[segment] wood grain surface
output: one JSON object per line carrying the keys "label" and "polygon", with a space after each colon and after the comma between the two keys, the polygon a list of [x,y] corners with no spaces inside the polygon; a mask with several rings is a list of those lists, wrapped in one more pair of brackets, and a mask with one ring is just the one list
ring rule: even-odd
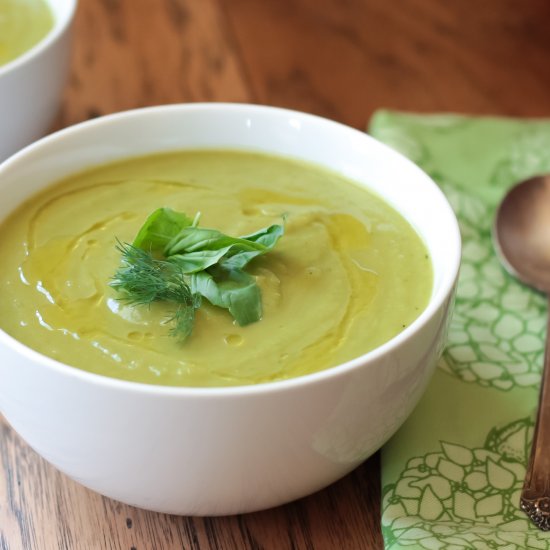
{"label": "wood grain surface", "polygon": [[[80,0],[76,19],[71,72],[56,128],[112,112],[154,104],[197,101],[253,102],[288,107],[323,115],[363,129],[374,110],[382,107],[423,112],[438,111],[527,116],[550,116],[550,2],[546,0],[401,0],[397,1],[377,0]],[[286,506],[253,514],[219,518],[187,518],[150,513],[104,498],[67,479],[35,454],[6,423],[0,420],[0,550],[147,549],[381,549],[379,463],[377,455],[344,479],[321,492]]]}

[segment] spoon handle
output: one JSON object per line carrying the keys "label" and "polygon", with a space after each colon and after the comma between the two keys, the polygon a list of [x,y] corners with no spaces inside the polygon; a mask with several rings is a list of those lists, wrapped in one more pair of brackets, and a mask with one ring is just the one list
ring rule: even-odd
{"label": "spoon handle", "polygon": [[530,458],[522,491],[520,501],[521,508],[538,528],[545,531],[550,530],[550,341],[550,315],[548,315],[544,362],[540,390],[538,411],[533,436]]}

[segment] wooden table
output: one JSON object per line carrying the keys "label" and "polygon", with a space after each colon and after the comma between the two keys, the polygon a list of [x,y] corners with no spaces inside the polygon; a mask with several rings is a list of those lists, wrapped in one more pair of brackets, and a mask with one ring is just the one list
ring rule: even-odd
{"label": "wooden table", "polygon": [[[323,115],[363,129],[374,110],[382,107],[426,112],[441,111],[528,116],[550,116],[550,2],[546,0],[398,0],[81,0],[76,20],[73,62],[58,126],[65,126],[106,113],[161,103],[208,101],[252,102],[288,107]],[[382,547],[379,525],[379,462],[376,455],[343,480],[321,492],[277,509],[241,516],[217,518],[184,518],[146,512],[109,500],[87,490],[61,475],[29,449],[5,422],[0,421],[0,549],[20,550],[97,549],[374,549]]]}

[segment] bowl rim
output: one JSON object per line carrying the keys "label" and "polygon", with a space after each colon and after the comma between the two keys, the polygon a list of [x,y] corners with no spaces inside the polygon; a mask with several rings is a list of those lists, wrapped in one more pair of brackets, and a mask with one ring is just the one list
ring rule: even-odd
{"label": "bowl rim", "polygon": [[70,4],[67,11],[63,17],[58,17],[54,9],[50,0],[45,0],[54,20],[52,28],[48,31],[46,35],[30,48],[10,61],[0,66],[0,81],[6,75],[31,61],[33,59],[40,56],[41,54],[57,41],[59,37],[63,34],[73,21],[77,6],[79,0],[67,0]]}
{"label": "bowl rim", "polygon": [[0,328],[0,345],[9,346],[13,351],[26,357],[34,363],[40,363],[43,368],[53,369],[57,374],[70,377],[85,383],[101,386],[114,391],[126,391],[149,395],[161,395],[169,397],[230,397],[250,395],[263,395],[292,390],[298,390],[306,386],[322,383],[344,376],[360,367],[367,367],[395,348],[409,340],[427,324],[453,294],[458,277],[461,255],[461,237],[457,219],[446,197],[437,184],[423,170],[402,154],[364,132],[328,118],[295,110],[272,106],[242,103],[208,102],[196,102],[152,106],[118,112],[87,120],[52,133],[25,147],[4,161],[0,163],[0,179],[4,169],[24,159],[27,155],[48,144],[88,130],[97,126],[112,124],[124,119],[176,111],[198,111],[202,110],[241,111],[248,113],[272,113],[276,116],[293,116],[319,123],[333,125],[380,147],[399,158],[411,170],[423,175],[426,182],[439,197],[450,223],[449,248],[454,250],[452,261],[447,263],[437,292],[433,293],[427,305],[412,323],[388,341],[368,352],[345,362],[323,370],[286,379],[246,385],[206,387],[159,385],[125,380],[83,370],[47,356],[23,344]]}

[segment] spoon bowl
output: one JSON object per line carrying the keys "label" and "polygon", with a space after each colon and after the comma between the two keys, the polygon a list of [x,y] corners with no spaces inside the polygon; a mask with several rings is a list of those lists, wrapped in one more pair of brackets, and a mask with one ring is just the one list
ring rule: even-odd
{"label": "spoon bowl", "polygon": [[505,268],[513,275],[526,284],[544,293],[550,293],[550,175],[533,177],[513,187],[503,200],[497,212],[495,227],[495,244]]}

